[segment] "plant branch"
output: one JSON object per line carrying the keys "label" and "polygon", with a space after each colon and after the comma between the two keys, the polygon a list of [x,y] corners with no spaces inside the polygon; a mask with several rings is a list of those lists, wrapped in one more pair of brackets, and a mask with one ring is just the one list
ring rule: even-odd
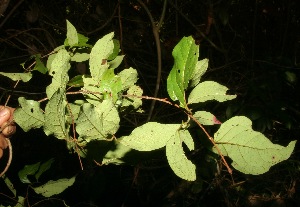
{"label": "plant branch", "polygon": [[[146,12],[150,20],[152,27],[152,29],[155,40],[157,51],[157,62],[158,66],[157,70],[156,87],[154,92],[154,96],[155,98],[157,97],[160,86],[161,77],[162,65],[161,49],[159,32],[160,28],[161,27],[165,16],[167,4],[167,0],[164,0],[164,3],[162,12],[160,18],[159,23],[156,25],[151,13],[148,8],[143,2],[142,0],[136,0],[139,2]],[[154,98],[151,104],[149,113],[147,118],[147,122],[151,119],[156,101]]]}

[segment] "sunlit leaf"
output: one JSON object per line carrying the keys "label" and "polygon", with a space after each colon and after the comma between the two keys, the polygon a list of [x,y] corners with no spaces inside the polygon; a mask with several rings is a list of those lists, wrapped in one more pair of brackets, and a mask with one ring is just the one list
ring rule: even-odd
{"label": "sunlit leaf", "polygon": [[90,67],[90,71],[92,78],[96,81],[100,81],[100,79],[102,75],[109,67],[108,61],[107,61],[109,57],[113,52],[114,47],[114,43],[112,39],[114,35],[114,33],[113,32],[106,35],[95,43],[95,44],[91,51],[90,56],[89,63]]}
{"label": "sunlit leaf", "polygon": [[35,66],[33,70],[36,70],[42,73],[42,74],[46,74],[48,71],[47,67],[46,67],[42,61],[40,60],[41,56],[39,53],[38,55],[34,55],[36,63],[35,62]]}
{"label": "sunlit leaf", "polygon": [[64,49],[62,49],[58,51],[58,52],[51,63],[51,67],[49,71],[49,73],[52,77],[52,82],[46,89],[47,97],[49,98],[59,89],[65,89],[66,86],[69,80],[68,71],[70,68],[70,62],[69,64],[70,57],[69,53]]}
{"label": "sunlit leaf", "polygon": [[30,73],[10,73],[0,72],[0,75],[2,75],[9,78],[14,81],[16,81],[20,80],[24,82],[28,82],[32,77],[32,74]]}
{"label": "sunlit leaf", "polygon": [[73,46],[78,44],[78,37],[76,28],[67,20],[66,19],[67,27],[67,37],[68,45],[72,47]]}
{"label": "sunlit leaf", "polygon": [[76,177],[73,177],[69,179],[61,179],[54,181],[51,180],[49,181],[45,184],[41,186],[37,187],[33,187],[33,189],[36,193],[41,195],[45,197],[50,197],[61,193],[69,187],[73,185]]}
{"label": "sunlit leaf", "polygon": [[[221,151],[224,156],[228,156],[233,160],[232,166],[236,169],[246,174],[252,174],[256,175],[264,173],[268,171],[270,167],[276,164],[289,158],[295,146],[296,141],[290,142],[288,146],[284,147],[277,144],[274,144],[261,133],[257,132],[252,129],[252,124],[251,120],[245,117],[241,116],[236,116],[223,123],[220,128],[215,134],[215,142]],[[217,153],[216,148],[213,152]]]}
{"label": "sunlit leaf", "polygon": [[228,88],[216,82],[212,81],[206,81],[197,85],[191,92],[188,98],[188,104],[199,103],[205,102],[210,100],[214,100],[220,102],[222,102],[236,98],[236,95],[227,95],[226,93],[228,89]]}
{"label": "sunlit leaf", "polygon": [[46,106],[45,111],[45,118],[44,131],[46,135],[48,135],[52,134],[56,137],[60,139],[64,139],[68,138],[68,132],[66,124],[66,118],[65,114],[66,104],[66,99],[64,90],[60,90],[56,91],[50,99]]}
{"label": "sunlit leaf", "polygon": [[197,111],[197,113],[196,111],[194,115],[193,113],[194,118],[198,121],[199,121],[200,124],[205,125],[210,125],[221,124],[221,123],[212,113],[204,111]]}
{"label": "sunlit leaf", "polygon": [[174,65],[171,71],[167,80],[167,87],[168,93],[171,99],[175,101],[178,100],[181,107],[186,107],[185,97],[184,93],[188,86],[189,82],[195,74],[195,70],[196,64],[198,60],[199,54],[199,46],[195,44],[194,40],[191,36],[182,38],[180,42],[174,47],[172,54],[174,58]]}
{"label": "sunlit leaf", "polygon": [[17,124],[26,132],[33,128],[38,128],[44,125],[44,115],[41,109],[40,108],[40,103],[36,101],[31,100],[27,100],[23,97],[19,97],[18,100],[21,108],[17,108],[14,113],[14,119]]}
{"label": "sunlit leaf", "polygon": [[208,67],[208,59],[205,59],[198,61],[195,67],[194,74],[193,72],[192,78],[189,85],[190,85],[191,88],[195,87],[195,86],[200,82],[201,78],[206,71]]}
{"label": "sunlit leaf", "polygon": [[121,56],[117,56],[116,58],[109,62],[109,68],[115,69],[116,68],[122,63],[124,56],[125,55],[119,55]]}
{"label": "sunlit leaf", "polygon": [[132,86],[137,82],[138,78],[138,74],[136,70],[130,67],[130,68],[122,70],[118,75],[121,79],[123,90],[126,90]]}
{"label": "sunlit leaf", "polygon": [[79,62],[83,62],[89,59],[90,55],[91,54],[85,53],[75,53],[71,58],[70,60],[72,61]]}
{"label": "sunlit leaf", "polygon": [[76,124],[77,125],[76,129],[81,138],[82,138],[88,142],[96,139],[100,140],[104,140],[108,138],[115,133],[116,133],[119,127],[120,118],[119,117],[118,112],[111,100],[105,100],[96,106],[86,103],[82,105],[82,109],[78,116]]}
{"label": "sunlit leaf", "polygon": [[[194,164],[189,160],[187,158],[184,151],[182,146],[183,138],[187,140],[192,140],[191,136],[187,130],[177,130],[169,140],[166,145],[166,153],[169,164],[174,173],[181,178],[189,181],[193,181],[196,180],[196,168]],[[192,150],[194,146],[190,144],[190,150]],[[190,143],[192,142],[187,142]]]}
{"label": "sunlit leaf", "polygon": [[134,109],[138,109],[142,104],[142,99],[138,96],[142,96],[143,92],[143,90],[138,86],[134,85],[130,87],[127,92],[128,97],[124,97],[122,103],[122,107],[126,107],[133,106]]}
{"label": "sunlit leaf", "polygon": [[120,143],[133,149],[135,149],[141,151],[150,151],[164,147],[169,139],[173,136],[176,131],[176,130],[180,128],[180,124],[162,124],[155,122],[149,122],[139,127],[135,128],[129,136],[122,137],[122,139]]}

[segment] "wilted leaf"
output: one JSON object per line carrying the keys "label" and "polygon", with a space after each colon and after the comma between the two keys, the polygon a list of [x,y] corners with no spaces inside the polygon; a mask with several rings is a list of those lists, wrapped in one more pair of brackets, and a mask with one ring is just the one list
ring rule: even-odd
{"label": "wilted leaf", "polygon": [[[251,120],[245,117],[241,116],[236,116],[223,123],[220,128],[215,134],[215,142],[221,151],[224,156],[229,156],[233,161],[232,166],[236,169],[246,174],[253,174],[255,175],[264,173],[268,171],[270,167],[280,162],[289,158],[295,146],[296,141],[289,142],[289,146],[285,147],[275,144],[274,144],[261,133],[256,131],[252,130],[252,124]],[[213,152],[217,153],[216,148]]]}

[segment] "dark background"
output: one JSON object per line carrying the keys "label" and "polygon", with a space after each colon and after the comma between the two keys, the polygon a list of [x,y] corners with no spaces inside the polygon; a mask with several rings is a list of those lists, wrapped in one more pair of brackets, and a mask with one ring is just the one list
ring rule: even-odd
{"label": "dark background", "polygon": [[[299,82],[300,64],[300,2],[296,0],[255,0],[238,1],[234,0],[168,0],[166,13],[160,33],[162,57],[162,70],[161,85],[158,97],[168,97],[166,90],[166,78],[172,67],[173,61],[171,54],[173,48],[183,36],[192,35],[200,46],[200,57],[209,59],[209,68],[203,79],[216,81],[230,88],[230,93],[239,95],[237,99],[226,103],[209,103],[202,107],[212,112],[222,121],[236,115],[244,115],[252,119],[254,129],[263,133],[273,142],[286,146],[292,140],[297,140],[300,134]],[[40,129],[25,133],[19,128],[17,134],[12,138],[14,153],[13,163],[6,175],[12,180],[19,195],[28,198],[28,206],[63,206],[63,199],[69,206],[296,206],[300,202],[299,191],[300,164],[298,144],[290,159],[273,167],[269,172],[259,176],[248,176],[235,171],[232,179],[224,169],[215,175],[215,169],[209,161],[207,153],[200,143],[198,149],[189,156],[197,165],[198,180],[192,183],[178,179],[169,168],[164,157],[160,153],[146,162],[141,162],[132,166],[110,166],[98,167],[91,161],[84,160],[84,170],[81,171],[77,155],[68,153],[64,142],[51,137],[46,137]],[[20,64],[26,62],[25,66],[30,66],[30,56],[36,54],[47,55],[56,47],[63,44],[66,34],[66,18],[74,25],[78,32],[90,38],[89,42],[93,44],[105,34],[114,31],[115,37],[121,41],[122,53],[126,55],[121,69],[130,66],[138,70],[139,76],[139,84],[144,91],[144,95],[153,96],[157,77],[157,52],[149,18],[144,9],[137,1],[115,0],[67,0],[48,1],[42,0],[10,0],[7,9],[3,7],[5,1],[1,0],[0,8],[4,14],[0,18],[0,72],[24,72]],[[76,184],[62,194],[52,199],[44,199],[37,195],[26,185],[20,183],[17,173],[25,165],[47,160],[55,157],[54,166],[45,175],[40,182],[78,175]],[[29,99],[39,100],[45,97],[44,91],[50,79],[34,71],[34,78],[27,84],[20,83],[15,90],[11,91],[15,83],[0,76],[1,105],[12,94],[8,106],[18,107],[17,97],[24,96]],[[181,122],[185,114],[164,104],[156,103],[152,120],[165,123]],[[128,134],[134,127],[145,123],[151,102],[144,100],[143,107],[145,114],[130,113],[123,117],[119,134]],[[163,5],[163,0],[143,0],[156,22],[160,19]],[[0,196],[0,204],[13,205],[15,199],[1,181]],[[86,68],[74,63],[70,76],[84,73]],[[202,135],[196,129],[195,135]]]}

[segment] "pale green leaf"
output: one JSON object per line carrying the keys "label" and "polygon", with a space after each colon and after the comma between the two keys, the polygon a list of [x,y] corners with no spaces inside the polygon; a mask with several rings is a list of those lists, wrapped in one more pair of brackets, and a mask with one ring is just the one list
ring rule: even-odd
{"label": "pale green leaf", "polygon": [[41,195],[45,197],[50,197],[61,193],[69,187],[73,185],[75,181],[75,177],[73,177],[69,179],[60,179],[56,181],[52,181],[52,180],[49,181],[45,184],[41,186],[37,187],[33,187],[33,189],[36,193]]}
{"label": "pale green leaf", "polygon": [[210,125],[221,124],[221,123],[212,113],[204,111],[197,111],[197,113],[196,111],[194,115],[193,113],[193,117],[198,121],[199,121],[200,124],[205,125]]}
{"label": "pale green leaf", "polygon": [[184,93],[188,86],[189,82],[195,74],[195,70],[199,55],[199,46],[195,44],[194,40],[190,35],[189,37],[185,37],[181,39],[181,41],[177,44],[173,50],[172,54],[174,58],[174,65],[171,71],[167,80],[167,87],[168,93],[171,99],[175,101],[178,100],[181,107],[186,107],[186,102],[184,98]]}
{"label": "pale green leaf", "polygon": [[206,71],[208,67],[208,59],[204,59],[199,61],[198,61],[195,68],[194,72],[192,76],[192,78],[189,85],[190,85],[191,88],[194,87],[200,82],[201,78]]}
{"label": "pale green leaf", "polygon": [[112,39],[114,35],[114,33],[113,32],[106,35],[95,43],[95,44],[91,51],[90,56],[89,63],[90,67],[90,71],[92,78],[96,81],[100,81],[100,79],[102,75],[109,67],[108,61],[107,61],[109,57],[113,52],[114,46],[113,40]]}
{"label": "pale green leaf", "polygon": [[116,58],[109,62],[109,68],[115,69],[116,68],[121,64],[125,55],[119,55],[121,56],[117,56]]}
{"label": "pale green leaf", "polygon": [[110,137],[118,131],[119,125],[120,120],[118,112],[111,100],[105,100],[101,103],[98,103],[98,105],[94,106],[88,103],[83,104],[81,112],[79,114],[76,124],[77,125],[76,129],[81,138],[88,142],[92,140],[104,140]]}
{"label": "pale green leaf", "polygon": [[[190,133],[186,130],[176,130],[178,131],[173,132],[173,136],[169,140],[166,145],[166,153],[169,165],[176,175],[183,179],[190,181],[192,181],[196,180],[196,168],[194,164],[189,160],[187,158],[183,149],[182,144],[183,139],[185,136],[185,139],[191,140]],[[190,148],[193,149],[193,147],[191,144]],[[192,141],[188,142],[189,143]]]}
{"label": "pale green leaf", "polygon": [[49,98],[60,88],[64,90],[69,80],[68,71],[70,69],[70,65],[69,60],[70,62],[70,56],[68,52],[64,49],[60,49],[62,50],[59,50],[52,62],[51,65],[51,69],[50,67],[49,74],[54,77],[52,77],[52,82],[46,89],[47,97]]}
{"label": "pale green leaf", "polygon": [[68,109],[66,113],[66,119],[68,124],[73,124],[73,120],[74,122],[78,117],[81,107],[85,102],[82,100],[77,100],[73,103],[68,103],[68,107],[67,107]]}
{"label": "pale green leaf", "polygon": [[89,38],[81,34],[77,33],[78,37],[78,46],[81,47],[93,47],[91,45],[87,44]]}
{"label": "pale green leaf", "polygon": [[236,98],[236,95],[226,95],[228,88],[216,82],[212,81],[206,81],[197,85],[191,92],[188,98],[188,104],[199,103],[205,102],[211,100],[215,100],[219,102],[222,102]]}
{"label": "pale green leaf", "polygon": [[68,81],[67,85],[69,86],[78,87],[84,86],[83,77],[82,75],[78,75],[72,78],[72,79]]}
{"label": "pale green leaf", "polygon": [[83,62],[89,59],[90,55],[91,54],[85,53],[75,53],[71,58],[70,60],[72,61],[79,62]]}
{"label": "pale green leaf", "polygon": [[57,54],[58,53],[54,53],[54,54],[49,55],[47,61],[46,66],[48,69],[48,71],[50,71],[52,66],[52,63],[55,58]]}
{"label": "pale green leaf", "polygon": [[150,151],[158,149],[164,147],[169,139],[173,136],[176,131],[180,128],[180,124],[162,124],[154,122],[149,122],[145,124],[134,129],[130,135],[128,136],[122,137],[120,143],[133,149],[135,149],[139,151]]}
{"label": "pale green leaf", "polygon": [[18,174],[19,178],[22,183],[27,183],[27,184],[31,183],[29,179],[28,178],[29,175],[34,175],[38,170],[40,166],[40,162],[37,162],[37,163],[29,165],[25,165],[23,169],[18,172]]}
{"label": "pale green leaf", "polygon": [[0,72],[0,75],[2,75],[9,78],[14,81],[16,81],[20,80],[24,82],[28,82],[32,77],[32,74],[30,73],[10,73]]}
{"label": "pale green leaf", "polygon": [[[270,167],[276,164],[289,158],[295,146],[296,141],[289,142],[289,146],[285,147],[275,144],[274,144],[261,133],[252,130],[252,121],[246,117],[240,116],[236,116],[223,123],[220,128],[215,134],[215,142],[224,156],[228,156],[233,160],[232,166],[236,169],[246,174],[251,174],[255,175],[262,174],[268,171]],[[213,152],[217,153],[216,148]]]}
{"label": "pale green leaf", "polygon": [[130,68],[122,70],[118,75],[119,76],[120,76],[122,84],[123,90],[127,90],[128,89],[136,83],[138,79],[138,74],[136,70],[131,67]]}
{"label": "pale green leaf", "polygon": [[40,108],[40,103],[36,101],[32,100],[27,100],[23,97],[19,97],[18,100],[21,107],[22,108],[17,108],[14,113],[14,119],[17,124],[26,132],[33,128],[38,128],[44,125],[44,115],[41,109]]}
{"label": "pale green leaf", "polygon": [[92,78],[88,77],[85,75],[83,77],[82,75],[84,86],[82,89],[82,91],[86,92],[84,94],[84,96],[88,102],[94,105],[96,105],[104,99],[103,95],[99,87],[98,88],[99,83],[100,82],[96,81]]}
{"label": "pale green leaf", "polygon": [[142,99],[138,96],[142,96],[143,92],[143,90],[138,86],[134,85],[130,87],[127,92],[128,97],[123,98],[122,105],[122,107],[126,107],[133,106],[134,109],[138,109],[142,104]]}
{"label": "pale green leaf", "polygon": [[66,125],[66,99],[64,90],[57,90],[50,99],[46,106],[45,111],[45,118],[44,131],[46,135],[48,135],[52,134],[56,137],[60,139],[64,139],[68,138],[68,129]]}
{"label": "pale green leaf", "polygon": [[73,46],[78,44],[78,37],[76,28],[67,20],[66,19],[67,27],[67,37],[68,45],[72,47]]}
{"label": "pale green leaf", "polygon": [[105,155],[102,161],[102,164],[122,164],[125,162],[121,159],[125,157],[125,155],[131,151],[132,151],[132,149],[124,145],[119,143],[119,142],[121,139],[120,137],[115,143],[115,147],[111,150],[108,151]]}

